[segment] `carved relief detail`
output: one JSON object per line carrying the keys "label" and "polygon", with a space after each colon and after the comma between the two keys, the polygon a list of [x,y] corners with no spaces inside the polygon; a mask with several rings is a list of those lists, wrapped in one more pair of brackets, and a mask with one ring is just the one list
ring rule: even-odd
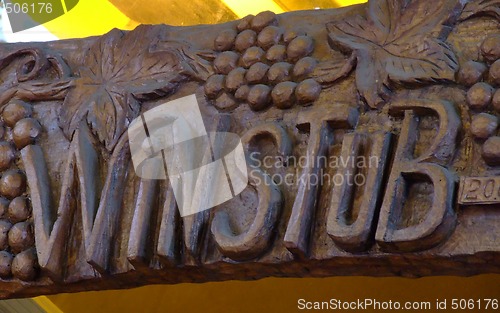
{"label": "carved relief detail", "polygon": [[[74,81],[75,87],[70,91],[65,99],[61,109],[60,124],[66,135],[70,138],[78,127],[81,120],[86,120],[92,131],[109,151],[113,148],[131,120],[136,117],[140,109],[140,101],[166,96],[174,91],[180,82],[190,77],[204,80],[211,70],[208,64],[204,67],[197,63],[204,63],[201,53],[190,51],[188,45],[181,42],[160,41],[158,31],[152,32],[152,27],[142,26],[135,30],[127,33],[115,29],[98,39],[85,54],[85,60],[81,67],[77,69]],[[143,47],[144,41],[150,41],[149,46]]]}
{"label": "carved relief detail", "polygon": [[33,118],[33,108],[31,104],[17,99],[12,99],[3,109],[1,116],[2,120],[0,128],[0,213],[0,277],[5,280],[14,278],[26,281],[33,281],[38,275],[38,268],[33,227],[32,206],[29,198],[30,192],[27,187],[23,163],[19,160],[20,152],[27,145],[36,144],[42,134],[42,128],[37,119]]}
{"label": "carved relief detail", "polygon": [[[460,1],[456,0],[371,0],[365,5],[334,11],[299,12],[281,16],[266,12],[221,26],[207,38],[194,38],[211,26],[178,29],[162,25],[140,27],[130,32],[114,30],[101,37],[60,43],[9,45],[1,46],[0,205],[0,283],[17,292],[83,290],[92,286],[110,288],[149,283],[218,280],[248,278],[247,270],[255,266],[252,279],[268,275],[327,276],[341,272],[347,274],[428,275],[415,265],[433,261],[431,273],[471,274],[500,271],[497,259],[500,248],[496,242],[478,245],[483,226],[496,232],[500,215],[491,204],[499,204],[500,135],[498,131],[500,110],[500,35],[493,30],[463,50],[452,36],[471,41],[460,27],[486,32],[480,25],[498,25],[499,0]],[[259,164],[247,155],[250,182],[244,192],[213,209],[181,217],[170,182],[144,179],[134,174],[126,131],[131,121],[149,108],[187,94],[198,94],[201,116],[208,132],[232,132],[240,136],[247,154],[256,151],[280,160],[281,168]],[[348,178],[362,173],[366,180],[361,186],[322,180],[329,172]],[[221,156],[220,142],[213,138],[211,145],[198,156],[207,164]],[[377,162],[364,167],[346,160],[359,157]],[[341,158],[340,166],[325,164],[333,157]],[[452,265],[449,269],[437,263],[446,258]],[[205,195],[215,190],[210,186],[199,193]],[[465,236],[478,237],[464,243]]]}
{"label": "carved relief detail", "polygon": [[207,80],[204,90],[206,95],[220,111],[232,111],[242,103],[248,104],[252,110],[259,111],[269,108],[272,104],[279,109],[289,109],[295,104],[310,105],[318,99],[322,87],[313,79],[309,78],[317,63],[316,59],[310,56],[314,50],[314,40],[306,34],[289,31],[280,26],[276,15],[272,11],[260,12],[255,16],[250,15],[241,20],[235,29],[228,29],[220,33],[214,41],[214,50],[219,52],[214,61],[215,74]]}
{"label": "carved relief detail", "polygon": [[474,17],[482,16],[483,15],[495,17],[496,19],[500,20],[500,0],[471,0],[466,6],[460,18],[461,20],[465,20]]}
{"label": "carved relief detail", "polygon": [[[211,230],[218,248],[226,256],[234,260],[245,260],[254,258],[263,254],[272,244],[272,236],[274,232],[277,221],[281,213],[283,202],[282,192],[279,188],[265,172],[254,164],[247,164],[250,168],[249,183],[256,191],[259,198],[257,207],[255,217],[248,229],[242,233],[236,235],[231,229],[230,215],[226,212],[216,212],[211,226]],[[277,147],[280,157],[285,159],[291,154],[292,146],[291,140],[285,130],[279,125],[275,123],[268,123],[256,127],[250,130],[243,136],[242,141],[246,148],[246,151],[251,152],[249,146],[255,137],[266,136],[270,136]]]}
{"label": "carved relief detail", "polygon": [[356,84],[361,97],[371,108],[376,108],[388,101],[390,97],[395,84],[412,84],[433,83],[441,81],[453,81],[455,73],[458,69],[458,62],[452,50],[444,41],[449,30],[448,24],[453,22],[461,12],[461,6],[458,1],[435,1],[431,2],[423,0],[412,1],[388,0],[372,0],[368,3],[366,16],[356,15],[345,20],[328,23],[329,41],[331,47],[352,54],[346,61],[337,59],[321,64],[316,71],[317,79],[325,83],[332,83],[348,74],[356,66]]}

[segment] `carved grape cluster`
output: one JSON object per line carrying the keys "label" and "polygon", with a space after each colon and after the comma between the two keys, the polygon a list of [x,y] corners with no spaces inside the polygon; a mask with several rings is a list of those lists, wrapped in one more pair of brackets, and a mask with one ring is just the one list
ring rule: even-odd
{"label": "carved grape cluster", "polygon": [[19,167],[20,150],[26,146],[35,142],[42,132],[42,128],[39,122],[32,117],[33,110],[31,104],[18,100],[13,100],[4,107],[0,127],[0,170],[1,174],[0,181],[0,278],[5,279],[13,277],[26,281],[35,280],[37,273],[37,262],[34,244],[34,237],[31,205],[27,196],[26,185],[26,175]]}
{"label": "carved grape cluster", "polygon": [[472,61],[467,62],[460,70],[458,74],[458,81],[469,88],[467,94],[467,102],[473,114],[471,126],[471,132],[474,137],[479,140],[484,141],[482,153],[483,158],[488,164],[493,166],[500,165],[500,136],[497,134],[500,112],[500,35],[495,34],[487,37],[481,44],[480,49],[484,62]]}
{"label": "carved grape cluster", "polygon": [[307,79],[308,75],[313,71],[317,63],[315,59],[309,56],[314,51],[314,43],[312,38],[304,34],[301,35],[291,31],[286,31],[277,25],[276,17],[274,13],[268,11],[243,18],[236,28],[223,31],[216,37],[214,44],[215,50],[220,52],[214,61],[213,65],[216,73],[207,79],[204,90],[207,97],[214,100],[214,105],[221,110],[231,110],[237,107],[239,102],[247,102],[251,109],[256,111],[266,109],[272,104],[281,109],[286,109],[291,107],[296,103],[308,105],[314,102],[319,96],[321,89],[320,85],[313,79]]}

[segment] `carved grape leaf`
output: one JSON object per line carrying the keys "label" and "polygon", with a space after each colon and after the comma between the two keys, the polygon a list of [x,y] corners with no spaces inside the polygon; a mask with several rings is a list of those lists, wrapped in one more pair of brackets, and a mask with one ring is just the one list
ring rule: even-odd
{"label": "carved grape leaf", "polygon": [[[212,63],[215,58],[215,54],[213,51],[205,50],[197,50],[189,49],[187,44],[181,42],[177,43],[178,47],[178,52],[180,55],[182,60],[182,65],[184,72],[190,77],[196,80],[201,81],[206,81],[210,76],[214,74],[214,71]],[[173,44],[173,42],[167,42],[165,44],[171,47]]]}
{"label": "carved grape leaf", "polygon": [[92,131],[105,146],[108,150],[112,150],[130,121],[139,114],[141,101],[162,97],[172,92],[180,82],[189,77],[196,79],[202,79],[209,74],[191,64],[198,61],[196,52],[192,52],[186,44],[175,42],[166,42],[159,44],[158,39],[162,28],[154,28],[146,26],[142,26],[131,32],[123,32],[116,29],[97,39],[85,54],[84,62],[79,69],[74,88],[69,92],[61,108],[59,124],[69,139],[84,119]]}
{"label": "carved grape leaf", "polygon": [[[456,57],[448,45],[443,41],[450,29],[447,25],[455,20],[461,12],[463,4],[457,0],[440,0],[436,1],[420,0],[409,1],[393,0],[372,0],[368,3],[366,16],[356,15],[340,21],[327,24],[331,46],[344,52],[351,53],[356,60],[356,84],[361,97],[373,108],[378,107],[389,98],[393,84],[403,83],[416,84],[449,80],[453,80],[458,67]],[[353,61],[350,57],[339,69],[339,74],[329,74],[331,78],[325,77],[325,73],[317,72],[317,79],[329,83],[346,76],[352,68]]]}
{"label": "carved grape leaf", "polygon": [[493,17],[500,21],[500,0],[475,0],[468,3],[465,8],[460,18],[461,20],[465,20],[469,18],[484,15],[492,16]]}
{"label": "carved grape leaf", "polygon": [[311,76],[314,77],[317,82],[321,84],[329,84],[341,79],[347,77],[352,70],[356,64],[356,58],[353,53],[347,60],[344,58],[339,58],[336,54],[332,59],[327,61],[321,62],[316,66]]}

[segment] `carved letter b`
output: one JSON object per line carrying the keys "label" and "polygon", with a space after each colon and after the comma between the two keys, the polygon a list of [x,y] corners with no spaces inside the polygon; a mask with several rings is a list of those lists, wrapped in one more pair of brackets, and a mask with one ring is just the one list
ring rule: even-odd
{"label": "carved letter b", "polygon": [[[395,252],[425,250],[437,245],[443,241],[453,230],[455,223],[455,215],[453,209],[453,197],[456,182],[455,178],[444,166],[452,155],[455,148],[456,137],[460,126],[460,119],[451,103],[440,101],[408,100],[404,102],[397,101],[391,105],[391,113],[404,112],[404,117],[384,200],[381,208],[379,222],[376,234],[376,241],[382,249]],[[438,115],[439,121],[439,128],[431,146],[416,159],[413,155],[418,136],[418,117],[428,114]],[[410,190],[411,183],[423,182],[424,190],[417,189],[413,195],[417,202],[412,203],[411,214],[405,213],[404,206],[412,194]],[[418,218],[412,220],[412,215],[425,208],[418,205],[418,197],[427,192],[430,199],[430,204],[425,214],[420,213]]]}

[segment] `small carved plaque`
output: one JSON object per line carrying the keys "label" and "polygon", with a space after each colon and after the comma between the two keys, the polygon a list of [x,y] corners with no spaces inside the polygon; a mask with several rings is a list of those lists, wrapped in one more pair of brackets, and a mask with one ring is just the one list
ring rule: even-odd
{"label": "small carved plaque", "polygon": [[461,178],[460,182],[459,193],[459,203],[467,205],[480,204],[489,204],[500,203],[500,176],[493,176],[491,177],[465,177]]}

